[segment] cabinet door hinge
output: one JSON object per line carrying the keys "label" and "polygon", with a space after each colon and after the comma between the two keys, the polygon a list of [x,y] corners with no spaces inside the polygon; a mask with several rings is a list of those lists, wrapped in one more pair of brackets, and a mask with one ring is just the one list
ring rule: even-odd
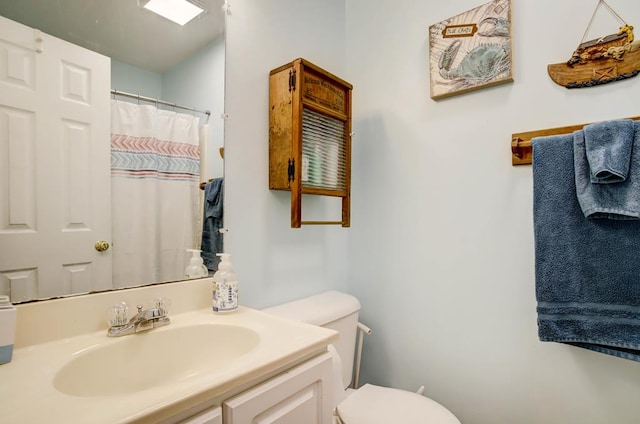
{"label": "cabinet door hinge", "polygon": [[294,91],[295,91],[296,87],[296,70],[294,69],[289,71],[289,92]]}
{"label": "cabinet door hinge", "polygon": [[295,178],[295,159],[292,158],[288,160],[288,183],[293,182]]}

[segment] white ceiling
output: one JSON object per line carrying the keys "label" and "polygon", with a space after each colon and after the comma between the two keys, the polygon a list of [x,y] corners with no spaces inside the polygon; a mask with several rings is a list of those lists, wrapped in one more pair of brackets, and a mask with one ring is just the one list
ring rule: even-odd
{"label": "white ceiling", "polygon": [[98,52],[121,62],[128,63],[153,72],[163,73],[217,37],[222,36],[224,25],[223,0],[199,0],[205,7],[206,12],[185,25],[180,26],[143,8],[144,0],[0,0],[0,15],[19,22],[70,42]]}

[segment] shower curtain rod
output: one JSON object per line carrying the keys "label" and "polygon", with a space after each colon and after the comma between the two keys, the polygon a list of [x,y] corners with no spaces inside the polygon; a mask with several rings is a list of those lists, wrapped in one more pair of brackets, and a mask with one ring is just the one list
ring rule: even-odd
{"label": "shower curtain rod", "polygon": [[175,103],[172,103],[154,98],[144,96],[137,94],[130,93],[111,89],[111,94],[118,96],[122,96],[153,103],[160,104],[172,107],[190,111],[200,113],[207,115],[207,121],[210,116],[211,112],[208,110],[199,110],[194,108],[182,106]]}

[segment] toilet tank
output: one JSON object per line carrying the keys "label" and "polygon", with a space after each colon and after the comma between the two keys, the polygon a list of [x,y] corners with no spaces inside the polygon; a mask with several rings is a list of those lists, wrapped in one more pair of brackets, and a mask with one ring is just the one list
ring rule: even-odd
{"label": "toilet tank", "polygon": [[348,294],[336,291],[330,291],[267,308],[262,311],[281,317],[336,330],[339,334],[339,340],[333,344],[342,361],[342,372],[343,386],[346,388],[351,385],[358,318],[360,304],[357,298]]}

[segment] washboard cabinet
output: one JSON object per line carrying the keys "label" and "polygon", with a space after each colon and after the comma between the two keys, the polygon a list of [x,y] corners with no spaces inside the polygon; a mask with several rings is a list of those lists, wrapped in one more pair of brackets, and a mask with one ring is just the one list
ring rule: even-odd
{"label": "washboard cabinet", "polygon": [[[299,228],[303,225],[315,225],[332,224],[350,227],[351,145],[351,111],[352,85],[304,59],[299,58],[270,72],[269,176],[269,189],[291,191],[291,228]],[[302,221],[302,194],[338,197],[342,199],[341,221]]]}

